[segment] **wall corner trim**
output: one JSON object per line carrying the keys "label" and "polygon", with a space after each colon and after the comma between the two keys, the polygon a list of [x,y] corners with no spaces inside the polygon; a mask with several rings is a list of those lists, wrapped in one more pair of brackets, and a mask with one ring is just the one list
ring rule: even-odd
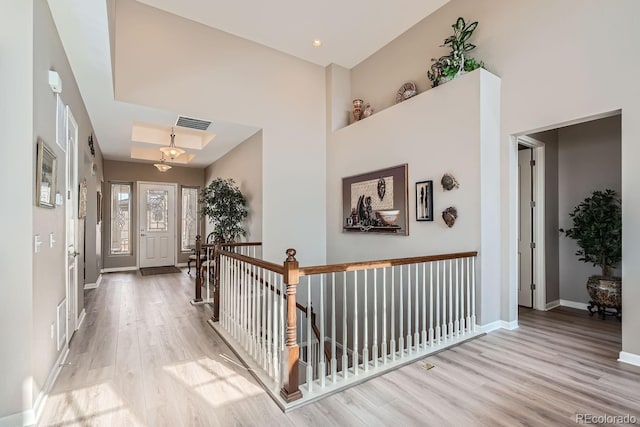
{"label": "wall corner trim", "polygon": [[499,320],[483,325],[479,325],[480,331],[484,333],[488,333],[500,329],[513,330],[519,327],[517,320],[509,322],[503,320]]}
{"label": "wall corner trim", "polygon": [[621,362],[637,366],[640,366],[640,355],[635,354],[623,351],[620,351],[618,361]]}
{"label": "wall corner trim", "polygon": [[561,302],[561,300],[556,300],[546,303],[545,307],[545,311],[548,311],[553,309],[562,305]]}

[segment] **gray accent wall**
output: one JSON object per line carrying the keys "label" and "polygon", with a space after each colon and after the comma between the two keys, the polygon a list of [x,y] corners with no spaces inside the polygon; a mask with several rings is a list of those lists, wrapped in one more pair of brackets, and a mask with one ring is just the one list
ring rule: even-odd
{"label": "gray accent wall", "polygon": [[[103,232],[104,232],[103,249],[104,269],[114,269],[136,267],[137,263],[136,231],[138,230],[137,219],[137,185],[139,181],[145,182],[172,183],[178,184],[178,191],[176,195],[177,207],[177,236],[181,236],[181,187],[195,187],[201,189],[204,184],[204,169],[175,166],[163,173],[158,171],[152,164],[105,160],[104,167]],[[111,255],[110,250],[111,216],[111,183],[132,183],[131,239],[131,247],[132,253],[128,255]],[[176,239],[176,259],[178,263],[187,263],[190,253],[181,251],[179,239]]]}
{"label": "gray accent wall", "polygon": [[[571,228],[571,223],[569,214],[577,204],[596,190],[612,189],[621,194],[621,115],[558,129],[558,208],[559,228]],[[578,249],[577,243],[562,234],[558,240],[560,299],[573,302],[588,303],[589,299],[585,283],[590,275],[601,274],[601,268],[579,261],[575,253]],[[623,274],[620,268],[613,272],[617,275]]]}

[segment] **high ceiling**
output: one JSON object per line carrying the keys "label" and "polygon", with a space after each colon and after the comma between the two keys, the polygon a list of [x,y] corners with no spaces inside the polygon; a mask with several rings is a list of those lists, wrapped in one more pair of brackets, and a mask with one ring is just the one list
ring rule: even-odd
{"label": "high ceiling", "polygon": [[[326,0],[315,5],[293,0],[280,0],[276,2],[204,0],[138,0],[139,2],[267,46],[322,66],[332,63],[351,68],[385,45],[449,0],[400,0],[393,2],[378,0],[355,0],[344,2],[337,0]],[[114,100],[114,94],[107,0],[47,0],[105,159],[151,162],[152,153],[162,141],[151,142],[132,139],[135,123],[167,129],[166,144],[169,143],[169,130],[179,116],[189,112],[161,110]],[[213,122],[208,132],[216,136],[200,150],[187,150],[195,155],[188,166],[204,168],[259,130],[255,127],[219,121],[214,117],[198,117]],[[189,135],[176,128],[177,145]],[[312,47],[313,39],[322,40],[322,47]],[[132,159],[132,152],[136,153],[137,159]]]}

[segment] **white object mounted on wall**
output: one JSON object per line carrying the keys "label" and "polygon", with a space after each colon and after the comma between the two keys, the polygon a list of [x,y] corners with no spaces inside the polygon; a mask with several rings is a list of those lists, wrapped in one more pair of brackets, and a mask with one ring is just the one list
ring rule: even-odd
{"label": "white object mounted on wall", "polygon": [[441,183],[443,187],[444,191],[449,191],[455,188],[459,188],[459,184],[458,182],[453,175],[452,175],[448,173],[444,174],[441,180]]}
{"label": "white object mounted on wall", "polygon": [[50,70],[49,69],[48,77],[48,81],[51,88],[54,93],[61,93],[62,91],[62,84],[61,79],[59,75],[56,71]]}

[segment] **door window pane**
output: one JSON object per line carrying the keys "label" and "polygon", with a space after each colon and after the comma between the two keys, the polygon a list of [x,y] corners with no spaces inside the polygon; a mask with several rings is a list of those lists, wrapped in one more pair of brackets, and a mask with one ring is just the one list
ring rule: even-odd
{"label": "door window pane", "polygon": [[147,190],[147,223],[146,228],[148,232],[164,232],[168,231],[168,190]]}
{"label": "door window pane", "polygon": [[131,234],[130,232],[131,228],[131,202],[132,188],[131,184],[111,184],[111,237],[110,254],[131,254],[131,244],[130,246]]}
{"label": "door window pane", "polygon": [[198,232],[198,188],[182,188],[182,228],[181,245],[182,251],[189,251],[195,247],[196,236]]}

